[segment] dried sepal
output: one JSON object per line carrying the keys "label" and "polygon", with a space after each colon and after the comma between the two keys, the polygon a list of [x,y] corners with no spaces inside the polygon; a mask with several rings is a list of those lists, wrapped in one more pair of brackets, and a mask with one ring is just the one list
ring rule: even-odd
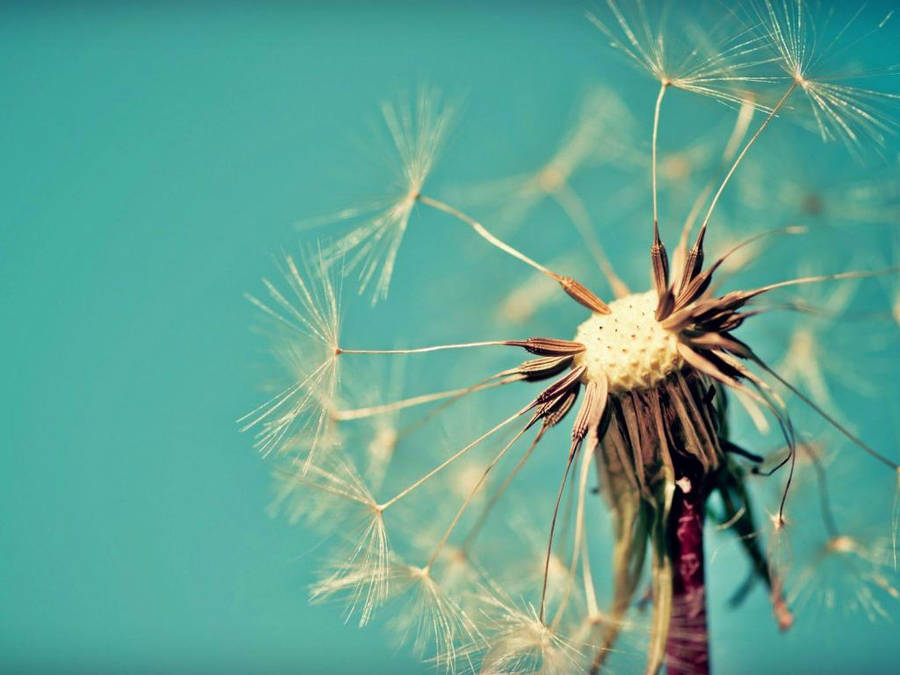
{"label": "dried sepal", "polygon": [[533,337],[522,340],[511,340],[506,342],[507,345],[521,347],[531,353],[543,356],[571,356],[585,351],[585,346],[578,342],[563,339],[536,337]]}
{"label": "dried sepal", "polygon": [[608,314],[610,310],[607,304],[581,283],[570,277],[554,276],[561,287],[570,297],[583,306],[589,309],[593,312],[601,314]]}
{"label": "dried sepal", "polygon": [[654,238],[651,247],[651,266],[654,285],[657,295],[661,298],[668,288],[669,280],[668,255],[664,246],[659,237],[658,223],[654,223]]}
{"label": "dried sepal", "polygon": [[569,371],[566,375],[554,382],[541,392],[528,407],[530,409],[556,399],[570,391],[579,387],[579,381],[586,370],[582,365]]}
{"label": "dried sepal", "polygon": [[522,375],[527,381],[535,381],[547,378],[557,374],[569,366],[572,361],[572,356],[565,355],[563,356],[546,356],[524,362],[518,366],[504,373],[511,375]]}

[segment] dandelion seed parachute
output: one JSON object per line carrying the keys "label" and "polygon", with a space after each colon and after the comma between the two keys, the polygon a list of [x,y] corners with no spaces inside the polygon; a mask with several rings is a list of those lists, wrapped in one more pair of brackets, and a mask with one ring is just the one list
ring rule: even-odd
{"label": "dandelion seed parachute", "polygon": [[812,117],[815,127],[824,141],[840,139],[852,153],[859,155],[865,148],[866,142],[880,147],[896,129],[895,115],[900,95],[853,84],[858,80],[865,80],[870,73],[846,72],[847,53],[855,44],[844,37],[859,16],[857,11],[845,25],[833,27],[823,35],[817,35],[816,17],[804,0],[765,0],[761,3],[750,3],[749,7],[759,37],[767,46],[773,60],[804,95],[804,112]]}
{"label": "dandelion seed parachute", "polygon": [[432,87],[421,86],[412,102],[401,100],[394,103],[382,103],[382,115],[391,138],[397,161],[395,183],[390,195],[366,207],[349,209],[325,220],[362,220],[361,224],[336,240],[325,250],[328,261],[345,260],[348,271],[358,271],[360,293],[371,290],[373,304],[387,296],[399,249],[418,197],[433,167],[454,118],[454,106],[446,102],[439,91]]}
{"label": "dandelion seed parachute", "polygon": [[274,283],[263,280],[270,299],[266,302],[249,295],[249,300],[262,311],[263,315],[275,324],[278,336],[276,351],[287,367],[293,381],[261,405],[240,419],[243,430],[257,429],[257,448],[265,455],[298,444],[304,447],[310,461],[320,449],[333,445],[334,430],[329,423],[329,407],[337,393],[338,379],[337,351],[340,329],[339,287],[335,287],[334,273],[329,269],[320,250],[311,251],[300,267],[290,255],[285,258],[283,275],[287,288],[285,293]]}

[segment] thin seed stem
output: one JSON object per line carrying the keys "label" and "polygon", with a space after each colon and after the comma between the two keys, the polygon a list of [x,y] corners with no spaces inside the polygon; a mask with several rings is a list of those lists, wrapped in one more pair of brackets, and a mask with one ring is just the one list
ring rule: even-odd
{"label": "thin seed stem", "polygon": [[797,278],[771,284],[747,292],[747,296],[754,297],[779,288],[810,283],[816,283],[824,281],[837,280],[867,278],[895,274],[900,273],[900,266],[876,270],[859,270],[823,275],[819,275]]}
{"label": "thin seed stem", "polygon": [[674,252],[672,262],[673,269],[677,270],[681,270],[684,264],[684,260],[687,254],[689,236],[703,205],[706,201],[713,188],[713,183],[709,182],[703,189],[694,202],[683,224],[679,239]]}
{"label": "thin seed stem", "polygon": [[[558,627],[563,617],[566,608],[571,597],[579,558],[579,551],[586,548],[584,524],[584,517],[587,479],[592,462],[592,452],[586,451],[582,455],[578,481],[578,493],[576,505],[575,526],[572,549],[572,554],[569,569],[566,594],[557,609],[552,623],[554,628]],[[590,604],[590,598],[587,598],[588,604]]]}
{"label": "thin seed stem", "polygon": [[567,461],[563,477],[560,484],[557,497],[555,504],[553,513],[545,558],[542,588],[539,615],[539,621],[544,624],[545,607],[549,573],[549,565],[552,552],[552,546],[560,504],[566,486],[569,473],[573,462],[581,446],[580,442],[572,448]]}
{"label": "thin seed stem", "polygon": [[[678,270],[682,269],[684,260],[687,250],[688,237],[703,205],[707,200],[715,184],[714,179],[711,179],[697,196],[683,224],[678,242],[673,255],[673,268]],[[747,130],[756,107],[751,103],[745,100],[741,106],[729,139],[723,152],[720,162],[721,169],[732,159],[740,143],[746,135]]]}
{"label": "thin seed stem", "polygon": [[490,514],[504,492],[524,465],[525,465],[546,431],[547,427],[542,426],[537,433],[530,446],[523,456],[509,474],[491,496],[489,501],[484,507],[477,521],[465,538],[462,547],[465,550],[470,549],[477,536],[483,528]]}
{"label": "thin seed stem", "polygon": [[700,229],[701,233],[705,232],[716,205],[727,184],[746,154],[752,146],[796,88],[799,82],[794,81],[760,126],[748,141],[735,159],[719,187],[712,200]]}
{"label": "thin seed stem", "polygon": [[481,237],[496,247],[553,279],[558,280],[558,276],[550,270],[501,240],[486,229],[482,224],[450,205],[440,201],[424,195],[418,195],[418,201],[426,205],[446,213],[469,225]]}
{"label": "thin seed stem", "polygon": [[563,210],[575,226],[607,280],[616,298],[624,297],[630,293],[629,288],[616,273],[596,235],[588,212],[583,202],[576,192],[566,183],[562,183],[549,194]]}
{"label": "thin seed stem", "polygon": [[799,235],[808,233],[807,228],[802,226],[787,226],[764,231],[743,239],[724,252],[710,267],[711,270],[715,270],[720,266],[731,256],[740,250],[752,244],[761,239],[772,236],[781,235]]}
{"label": "thin seed stem", "polygon": [[383,511],[419,487],[438,473],[483,441],[526,412],[529,407],[524,407],[505,420],[501,422],[455,453],[449,458],[439,465],[404,489],[392,498],[378,506],[379,511]]}
{"label": "thin seed stem", "polygon": [[450,524],[433,552],[426,563],[425,567],[430,568],[438,557],[446,544],[450,536],[458,524],[460,519],[474,497],[481,489],[491,471],[514,444],[528,429],[532,423],[527,424],[510,439],[484,470],[479,479],[470,491],[459,508]]}
{"label": "thin seed stem", "polygon": [[338,421],[345,421],[356,420],[393,412],[404,409],[450,398],[455,398],[522,380],[522,376],[512,376],[498,380],[496,375],[488,379],[467,387],[431,393],[412,397],[384,404],[362,408],[345,410],[339,410],[334,413],[334,419]]}
{"label": "thin seed stem", "polygon": [[[423,426],[447,408],[462,398],[465,394],[461,394],[450,398],[399,429],[397,433],[397,439],[398,441],[407,437]],[[521,381],[526,378],[522,375],[510,375],[499,382],[498,386]],[[483,382],[485,383],[494,378],[494,375]]]}
{"label": "thin seed stem", "polygon": [[759,358],[753,355],[753,360],[762,368],[809,406],[825,420],[839,431],[848,439],[875,459],[895,470],[900,470],[900,465],[889,458],[873,449],[827,413],[807,396]]}
{"label": "thin seed stem", "polygon": [[442,211],[458,219],[472,227],[477,234],[493,245],[515,258],[527,264],[557,282],[565,292],[577,302],[597,313],[609,313],[609,307],[591,291],[572,278],[557,274],[496,237],[477,221],[451,206],[445,203],[420,194],[417,199],[422,203]]}
{"label": "thin seed stem", "polygon": [[668,80],[663,80],[655,104],[654,111],[652,135],[651,158],[652,209],[652,213],[654,228],[658,227],[658,208],[657,185],[657,147],[660,111],[664,95],[670,84]]}
{"label": "thin seed stem", "polygon": [[494,341],[486,341],[440,345],[426,347],[403,349],[352,349],[336,348],[336,354],[348,354],[387,355],[410,354],[426,353],[445,350],[492,346],[509,346],[509,341],[499,340]]}

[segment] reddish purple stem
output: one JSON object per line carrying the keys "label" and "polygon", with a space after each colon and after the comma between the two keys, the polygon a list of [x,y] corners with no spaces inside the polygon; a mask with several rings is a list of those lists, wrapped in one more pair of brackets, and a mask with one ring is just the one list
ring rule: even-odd
{"label": "reddish purple stem", "polygon": [[681,479],[674,493],[669,522],[677,527],[669,543],[671,559],[673,566],[673,592],[672,611],[666,648],[667,675],[703,675],[709,673],[709,652],[704,575],[703,522],[706,496],[702,480],[694,476],[686,476],[690,482]]}

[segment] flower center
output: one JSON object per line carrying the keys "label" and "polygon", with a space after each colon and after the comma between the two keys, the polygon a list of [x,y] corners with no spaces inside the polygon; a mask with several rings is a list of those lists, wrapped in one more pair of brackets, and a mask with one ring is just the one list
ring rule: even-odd
{"label": "flower center", "polygon": [[577,328],[575,340],[585,345],[585,351],[575,356],[574,364],[586,366],[584,382],[607,378],[610,393],[620,393],[629,390],[651,388],[684,363],[676,349],[678,339],[676,334],[663,328],[655,318],[657,296],[655,290],[631,295],[609,303],[610,314],[594,314]]}

